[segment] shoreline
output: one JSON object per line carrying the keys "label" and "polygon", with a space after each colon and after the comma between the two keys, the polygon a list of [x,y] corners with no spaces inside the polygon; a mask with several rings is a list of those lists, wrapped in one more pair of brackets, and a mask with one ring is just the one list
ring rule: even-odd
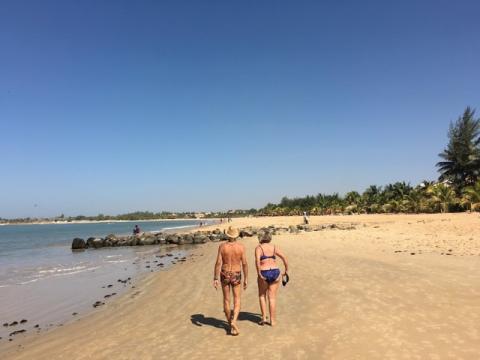
{"label": "shoreline", "polygon": [[62,221],[42,221],[38,222],[18,223],[0,223],[0,226],[6,226],[29,225],[49,225],[80,224],[86,224],[109,223],[117,223],[140,222],[138,223],[145,222],[157,222],[180,221],[206,221],[219,220],[216,218],[204,218],[198,219],[194,218],[192,219],[188,218],[184,218],[180,219],[176,218],[177,219],[157,219],[147,220],[149,219],[141,220],[84,220]]}
{"label": "shoreline", "polygon": [[[274,241],[289,257],[291,265],[291,283],[279,293],[279,324],[276,328],[260,327],[255,322],[258,316],[255,274],[252,254],[257,242],[254,237],[240,240],[247,248],[250,271],[249,287],[242,297],[243,302],[240,323],[241,335],[235,338],[225,335],[220,293],[211,287],[211,273],[218,244],[208,242],[193,249],[191,258],[168,271],[147,274],[134,291],[130,291],[81,319],[38,335],[21,335],[12,342],[0,346],[5,359],[115,358],[163,358],[175,352],[178,359],[209,359],[228,348],[235,357],[255,357],[258,353],[257,339],[261,336],[265,346],[276,348],[278,357],[310,359],[351,358],[358,357],[375,359],[411,357],[440,358],[448,352],[459,358],[471,358],[480,351],[480,246],[478,217],[462,214],[434,214],[430,215],[335,217],[310,217],[313,224],[357,222],[356,228],[351,230],[329,230],[275,236]],[[235,218],[233,222],[209,226],[203,229],[277,224],[284,226],[301,223],[301,217],[276,217],[272,218]]]}
{"label": "shoreline", "polygon": [[[92,259],[93,263],[88,265],[85,270],[76,270],[85,266],[73,266],[65,276],[61,273],[49,277],[30,280],[25,283],[7,284],[3,286],[1,297],[3,311],[0,317],[0,326],[24,319],[28,319],[24,326],[16,326],[0,327],[0,349],[3,342],[9,340],[8,334],[18,330],[26,329],[30,334],[46,333],[59,326],[63,326],[73,321],[78,320],[98,311],[92,304],[96,301],[101,307],[104,303],[129,295],[140,281],[144,278],[160,271],[166,271],[185,260],[176,259],[188,257],[196,245],[184,245],[168,244],[163,246],[153,245],[147,245],[140,247],[120,247],[101,250],[97,249],[86,250],[83,254],[87,259]],[[70,300],[64,297],[65,291],[58,292],[59,286],[69,288],[72,284],[86,281],[81,297]],[[197,231],[202,228],[197,225],[189,225],[162,229],[163,233],[172,233],[183,234]],[[18,297],[22,298],[29,297],[36,300],[31,310],[25,309],[24,305],[19,307],[14,298]],[[44,295],[32,295],[36,293],[42,294],[47,287],[50,293],[55,293],[55,306],[52,307],[45,302]],[[94,260],[98,255],[114,260],[119,259],[121,264],[113,266],[103,263],[97,264]],[[60,270],[43,270],[39,272],[64,271],[60,262],[55,268]],[[69,254],[73,251],[66,245],[65,252]],[[128,277],[128,281],[123,284],[118,282]],[[125,270],[129,269],[127,275],[121,270]],[[165,254],[174,254],[170,258]]]}

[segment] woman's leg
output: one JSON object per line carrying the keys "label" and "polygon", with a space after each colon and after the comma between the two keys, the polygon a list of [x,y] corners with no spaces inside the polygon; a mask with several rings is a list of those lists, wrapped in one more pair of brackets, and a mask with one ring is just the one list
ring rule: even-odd
{"label": "woman's leg", "polygon": [[277,292],[280,282],[278,279],[276,282],[272,283],[268,286],[269,309],[270,315],[270,324],[271,326],[275,326],[276,322],[276,296]]}
{"label": "woman's leg", "polygon": [[259,301],[262,317],[262,322],[266,322],[267,317],[266,312],[266,298],[268,287],[268,283],[264,280],[259,277],[257,278],[258,286]]}

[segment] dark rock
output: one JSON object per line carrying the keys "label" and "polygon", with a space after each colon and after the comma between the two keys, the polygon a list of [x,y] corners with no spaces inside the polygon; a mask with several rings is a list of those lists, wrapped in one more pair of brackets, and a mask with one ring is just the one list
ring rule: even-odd
{"label": "dark rock", "polygon": [[99,306],[104,305],[105,303],[100,301],[96,301],[92,306],[95,308]]}
{"label": "dark rock", "polygon": [[129,246],[130,244],[129,245],[129,240],[127,239],[123,239],[119,240],[116,244],[113,245],[116,246]]}
{"label": "dark rock", "polygon": [[292,233],[297,233],[298,231],[297,227],[293,225],[290,225],[289,228],[289,232]]}
{"label": "dark rock", "polygon": [[18,325],[18,322],[17,321],[13,321],[13,322],[8,325],[10,326],[14,326]]}
{"label": "dark rock", "polygon": [[10,325],[8,323],[4,323],[3,325],[4,327],[8,327]]}
{"label": "dark rock", "polygon": [[170,244],[177,244],[179,239],[179,237],[175,234],[171,234],[166,237],[166,242]]}
{"label": "dark rock", "polygon": [[22,319],[20,322],[20,324],[23,324],[27,322],[27,320],[26,319]]}
{"label": "dark rock", "polygon": [[71,245],[72,250],[82,250],[86,248],[86,243],[84,239],[80,238],[74,238],[72,242],[72,247]]}
{"label": "dark rock", "polygon": [[240,236],[243,237],[252,237],[253,235],[253,233],[251,229],[242,229],[240,232]]}
{"label": "dark rock", "polygon": [[208,241],[207,236],[198,234],[194,236],[193,241],[194,244],[200,244],[205,243]]}
{"label": "dark rock", "polygon": [[103,247],[104,243],[104,240],[100,238],[95,238],[92,242],[92,246],[95,248],[99,248]]}
{"label": "dark rock", "polygon": [[87,240],[87,247],[92,248],[93,246],[93,240],[95,240],[95,237],[89,237]]}
{"label": "dark rock", "polygon": [[9,334],[10,338],[12,336],[14,336],[18,334],[26,332],[26,330],[24,329],[20,329],[22,330],[17,330]]}
{"label": "dark rock", "polygon": [[190,234],[184,234],[182,238],[185,244],[193,244],[193,239],[194,239],[192,235]]}
{"label": "dark rock", "polygon": [[[39,324],[37,324],[33,327],[35,328],[39,328]],[[76,314],[75,312],[74,314]]]}

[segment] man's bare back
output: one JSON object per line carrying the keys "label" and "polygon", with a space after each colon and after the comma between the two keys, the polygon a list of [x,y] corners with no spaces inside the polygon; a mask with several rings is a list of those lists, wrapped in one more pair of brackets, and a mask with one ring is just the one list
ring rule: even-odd
{"label": "man's bare back", "polygon": [[228,271],[232,271],[236,272],[241,271],[242,267],[242,261],[245,255],[245,249],[243,245],[236,242],[228,242],[220,245],[220,251],[222,262],[222,270]]}
{"label": "man's bare back", "polygon": [[[239,335],[239,330],[236,323],[240,309],[240,298],[242,286],[242,270],[244,275],[243,284],[243,289],[247,289],[248,267],[246,259],[245,249],[243,245],[234,241],[238,236],[238,230],[231,227],[224,233],[229,237],[229,241],[220,245],[218,249],[217,257],[214,269],[214,286],[217,290],[220,284],[222,289],[224,310],[226,318],[231,328],[229,332],[233,335]],[[231,292],[233,294],[234,306],[233,313],[231,312],[230,297]]]}

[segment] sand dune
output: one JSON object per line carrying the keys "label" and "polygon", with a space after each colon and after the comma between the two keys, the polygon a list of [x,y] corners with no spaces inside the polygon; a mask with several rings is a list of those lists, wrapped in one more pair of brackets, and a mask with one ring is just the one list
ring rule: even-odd
{"label": "sand dune", "polygon": [[[239,359],[479,359],[480,348],[480,217],[476,214],[442,214],[436,215],[392,215],[313,217],[311,223],[355,223],[355,230],[328,230],[275,236],[273,241],[285,251],[291,264],[291,282],[278,293],[278,327],[258,326],[259,314],[253,256],[256,238],[241,239],[248,251],[251,269],[248,289],[244,293],[239,325],[241,333],[238,337],[227,336],[221,305],[221,292],[212,288],[212,272],[218,243],[208,243],[194,250],[190,259],[171,270],[152,274],[128,294],[87,317],[43,334],[16,338],[13,342],[0,344],[1,359],[211,359],[225,358],[226,352]],[[276,218],[234,219],[233,226],[287,225],[301,223],[301,217],[280,217]]]}

